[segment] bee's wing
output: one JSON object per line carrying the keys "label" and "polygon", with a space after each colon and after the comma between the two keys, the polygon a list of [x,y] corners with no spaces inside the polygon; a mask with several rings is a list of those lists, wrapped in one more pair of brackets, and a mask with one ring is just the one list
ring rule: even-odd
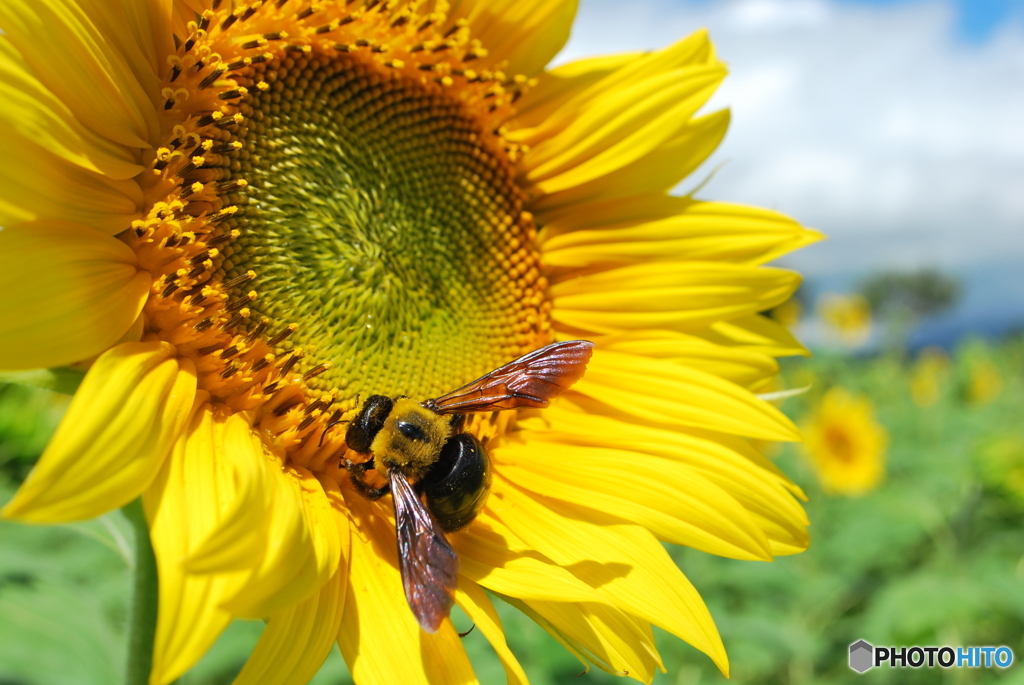
{"label": "bee's wing", "polygon": [[435,399],[427,400],[423,405],[441,414],[478,412],[511,409],[519,407],[544,407],[548,405],[548,401],[567,389],[582,377],[593,350],[593,343],[581,339],[552,344],[523,356],[466,385]]}
{"label": "bee's wing", "polygon": [[442,621],[448,616],[453,603],[459,565],[458,557],[440,529],[405,477],[395,469],[389,475],[395,511],[399,564],[407,601],[422,628],[430,633],[436,633]]}

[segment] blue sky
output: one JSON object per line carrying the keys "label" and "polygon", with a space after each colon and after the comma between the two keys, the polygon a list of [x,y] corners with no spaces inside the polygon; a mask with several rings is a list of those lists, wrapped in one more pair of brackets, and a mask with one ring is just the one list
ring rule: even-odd
{"label": "blue sky", "polygon": [[[972,43],[979,43],[989,39],[998,28],[1006,23],[1014,21],[1024,21],[1024,0],[951,0],[951,5],[955,8],[956,14],[955,30],[960,38]],[[878,6],[906,4],[921,0],[838,0],[842,3],[847,4],[874,5]],[[688,0],[693,4],[714,2],[717,0]]]}
{"label": "blue sky", "polygon": [[[959,36],[969,42],[983,42],[991,37],[1000,26],[1011,21],[1021,21],[1024,16],[1024,3],[1012,0],[956,0],[952,3],[956,10],[956,29]],[[876,5],[904,4],[913,0],[841,0],[841,2]]]}

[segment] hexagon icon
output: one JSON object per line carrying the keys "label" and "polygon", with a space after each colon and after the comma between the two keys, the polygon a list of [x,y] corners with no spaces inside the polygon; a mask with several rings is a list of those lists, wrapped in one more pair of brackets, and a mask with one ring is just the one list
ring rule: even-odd
{"label": "hexagon icon", "polygon": [[849,667],[859,673],[863,673],[873,667],[873,646],[863,640],[859,640],[849,646]]}

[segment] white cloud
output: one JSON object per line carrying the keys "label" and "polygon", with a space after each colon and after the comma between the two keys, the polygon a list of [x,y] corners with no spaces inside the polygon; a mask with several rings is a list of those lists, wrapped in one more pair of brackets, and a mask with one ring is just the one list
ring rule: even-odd
{"label": "white cloud", "polygon": [[705,168],[727,161],[700,196],[775,207],[831,234],[832,240],[797,254],[789,262],[810,273],[862,271],[876,266],[936,264],[957,267],[1024,259],[1024,32],[1009,24],[983,45],[965,45],[955,37],[953,8],[941,0],[929,0],[884,6],[843,4],[821,0],[717,0],[693,3],[667,0],[583,0],[574,35],[558,62],[592,54],[664,46],[702,26],[709,27],[721,58],[729,64],[731,74],[708,107],[732,107],[733,121],[729,136]]}

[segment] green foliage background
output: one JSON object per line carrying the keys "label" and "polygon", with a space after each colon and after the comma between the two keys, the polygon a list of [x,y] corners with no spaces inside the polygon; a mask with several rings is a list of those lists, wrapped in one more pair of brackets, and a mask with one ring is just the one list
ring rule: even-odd
{"label": "green foliage background", "polygon": [[[858,499],[825,496],[796,449],[784,446],[777,460],[807,494],[813,544],[808,552],[769,564],[721,559],[683,548],[671,552],[709,604],[730,655],[733,683],[1024,683],[1024,669],[1017,662],[1009,669],[876,669],[861,677],[846,667],[847,646],[861,637],[876,645],[1009,645],[1020,660],[1024,651],[1024,339],[989,347],[977,341],[960,347],[937,404],[924,410],[910,402],[910,361],[893,356],[858,359],[827,355],[786,363],[784,388],[814,383],[810,393],[787,400],[783,408],[798,421],[832,384],[870,396],[891,436],[887,479],[880,488]],[[63,527],[38,527],[0,522],[0,685],[106,685],[120,682],[123,667],[132,539],[129,527],[118,512],[94,521]],[[66,407],[67,398],[40,390],[0,384],[0,502],[6,502],[42,450]],[[584,668],[530,620],[501,605],[508,638],[535,685],[624,682],[595,669],[578,678]],[[229,684],[263,629],[260,622],[237,622],[181,683],[189,685]],[[725,683],[707,658],[675,638],[659,632],[658,640],[668,672],[654,678],[658,684]],[[987,405],[969,404],[966,391],[971,367],[983,358],[993,361],[1004,379],[1002,395]],[[504,673],[483,637],[476,630],[464,639],[482,684],[504,683]],[[336,648],[315,680],[318,685],[351,682]],[[455,614],[458,627],[469,628],[468,618]]]}

